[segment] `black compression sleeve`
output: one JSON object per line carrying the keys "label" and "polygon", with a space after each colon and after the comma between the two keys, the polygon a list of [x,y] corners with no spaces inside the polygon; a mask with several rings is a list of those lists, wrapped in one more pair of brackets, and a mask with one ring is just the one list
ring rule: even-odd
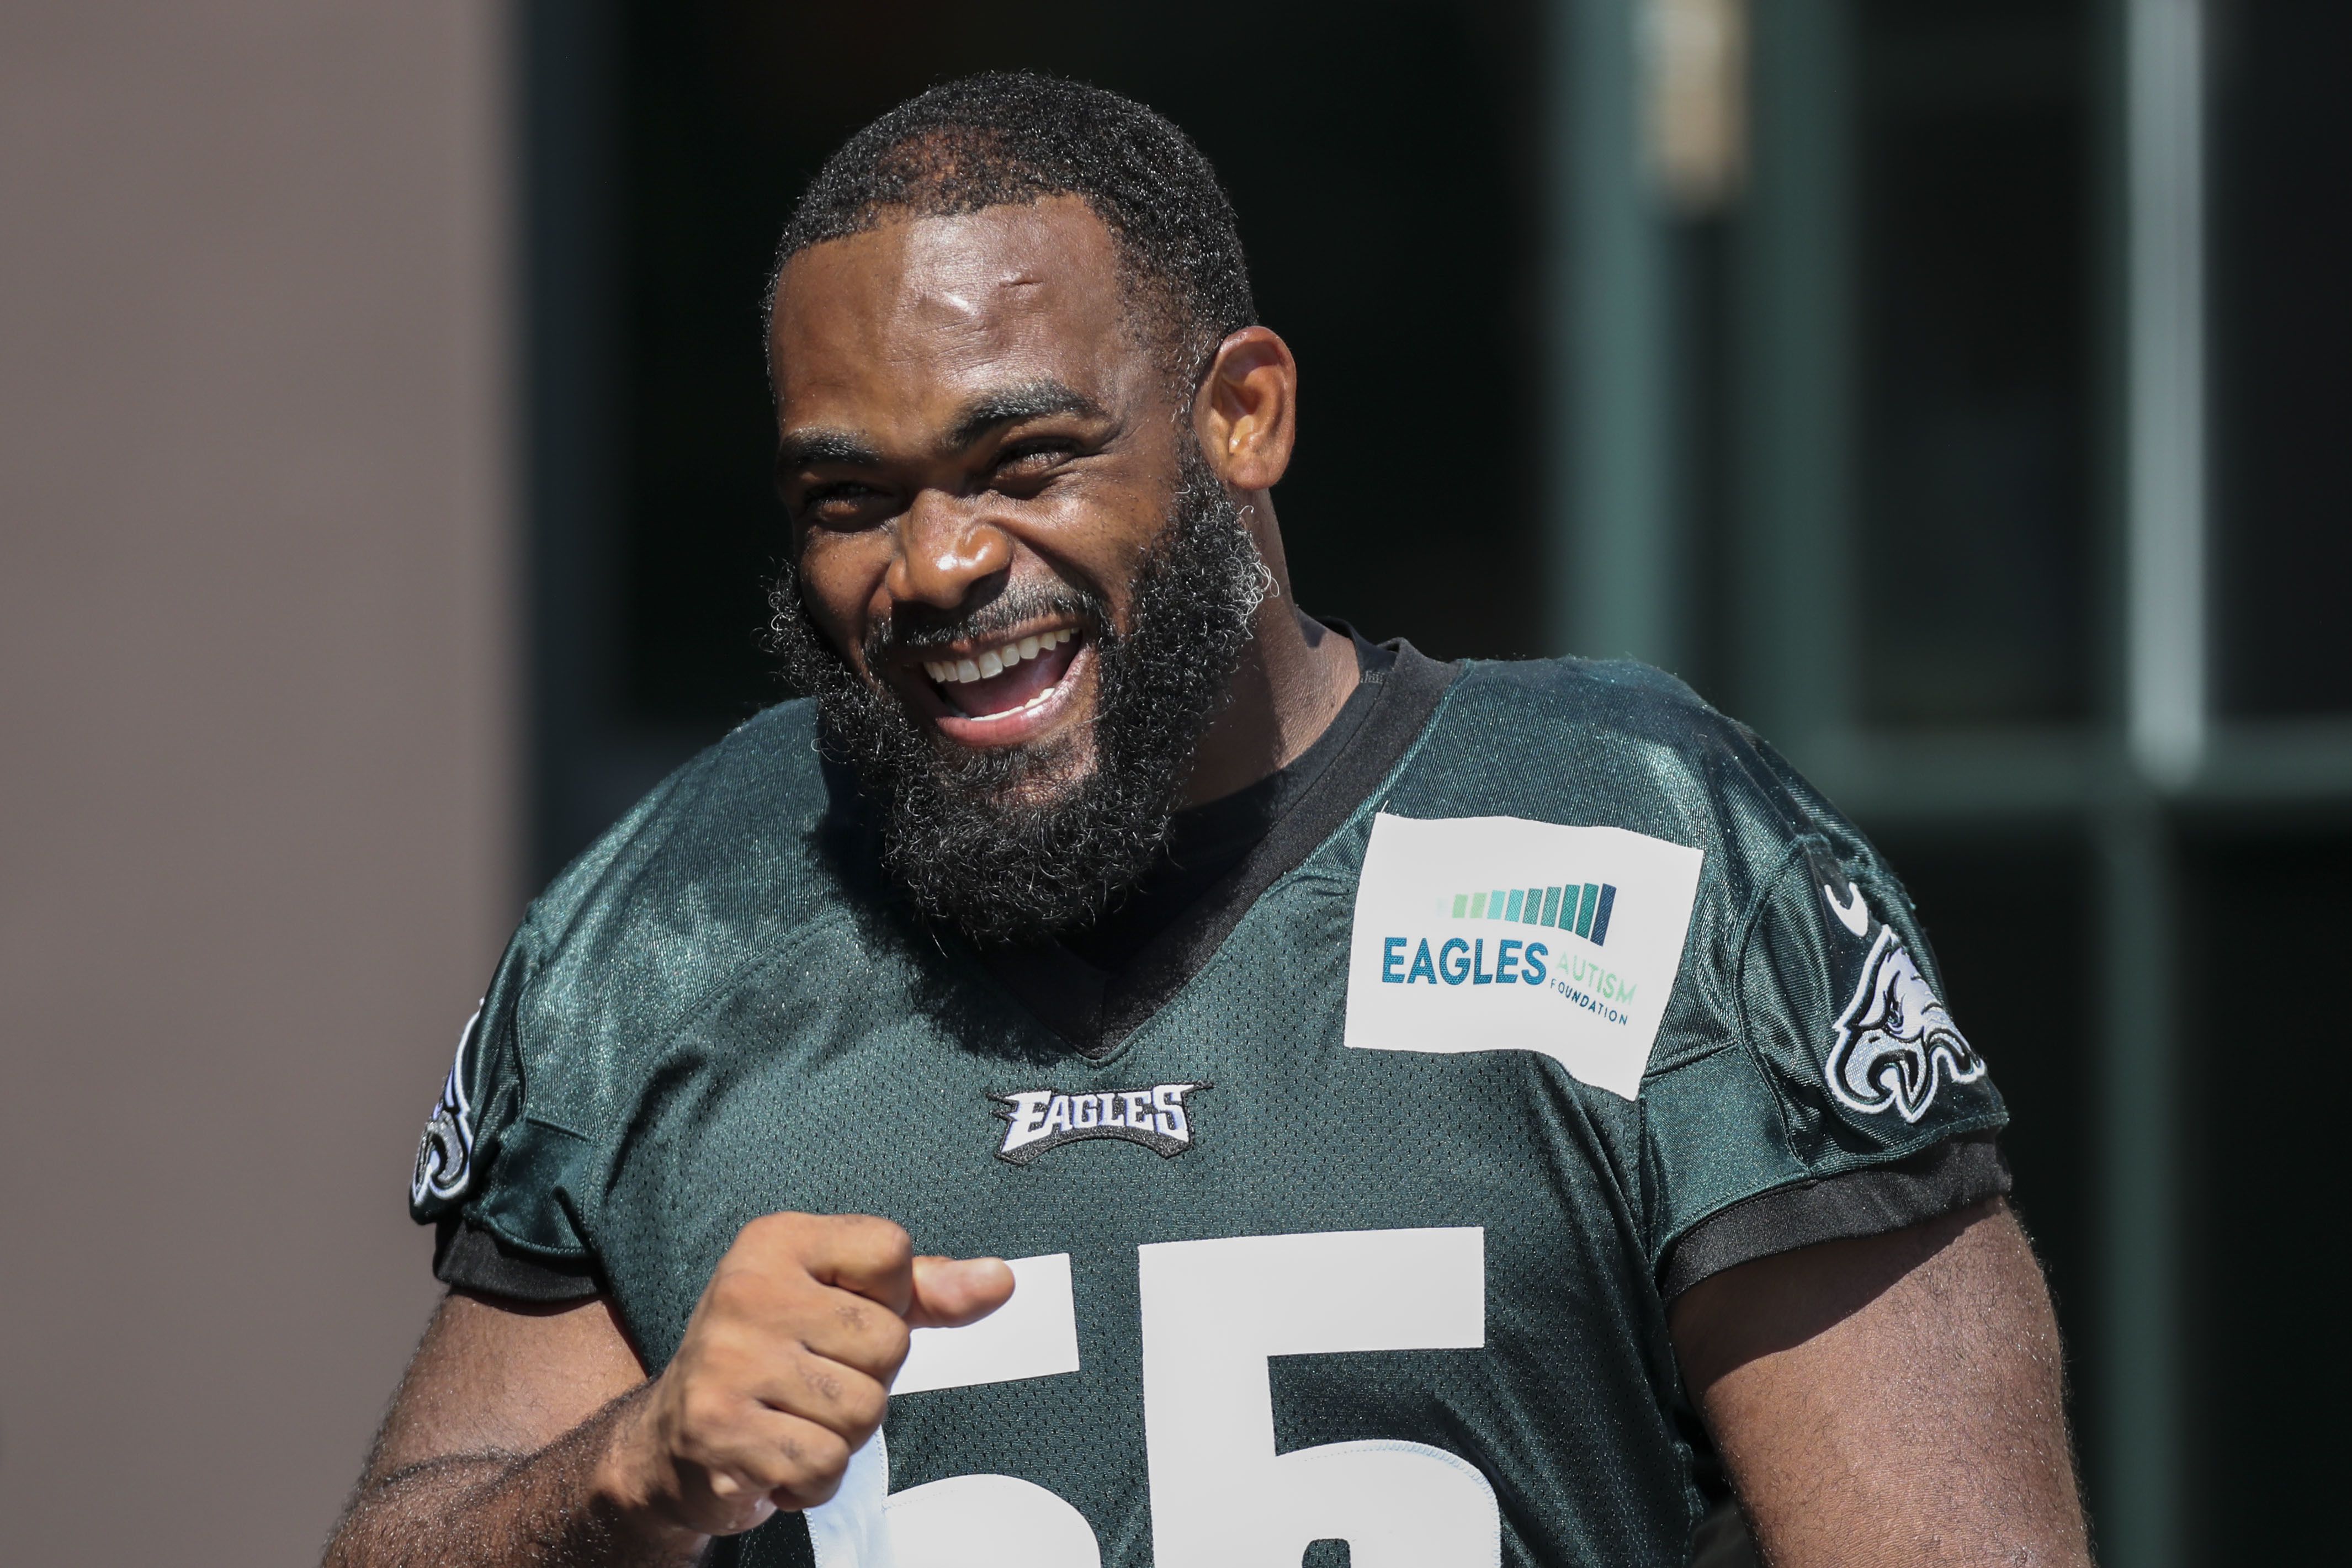
{"label": "black compression sleeve", "polygon": [[488,1231],[463,1225],[455,1216],[446,1216],[436,1223],[434,1273],[443,1283],[475,1293],[537,1303],[584,1301],[599,1294],[600,1286],[593,1271],[583,1264],[576,1269],[545,1262],[506,1249]]}
{"label": "black compression sleeve", "polygon": [[1828,1240],[1876,1235],[1914,1225],[2011,1189],[2011,1176],[1991,1134],[1951,1137],[1902,1161],[1766,1192],[1744,1200],[1700,1222],[1670,1249],[1660,1270],[1660,1294],[1669,1301],[1700,1281],[1742,1262]]}

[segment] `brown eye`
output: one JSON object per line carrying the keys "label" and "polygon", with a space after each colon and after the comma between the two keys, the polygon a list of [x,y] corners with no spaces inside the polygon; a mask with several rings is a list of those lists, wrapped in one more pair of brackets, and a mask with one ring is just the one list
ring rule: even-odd
{"label": "brown eye", "polygon": [[1018,447],[1001,456],[993,470],[993,476],[1000,480],[1033,480],[1044,477],[1072,456],[1072,449],[1065,444],[1052,443]]}
{"label": "brown eye", "polygon": [[803,522],[832,526],[854,523],[871,513],[883,493],[860,482],[845,481],[815,486],[803,497],[800,508]]}

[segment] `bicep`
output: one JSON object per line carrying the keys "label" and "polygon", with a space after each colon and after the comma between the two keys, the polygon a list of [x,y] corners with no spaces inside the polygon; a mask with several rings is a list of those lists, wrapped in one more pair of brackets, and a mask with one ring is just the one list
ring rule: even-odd
{"label": "bicep", "polygon": [[366,1485],[425,1462],[459,1456],[521,1455],[542,1448],[645,1380],[646,1371],[603,1297],[551,1307],[509,1303],[452,1291],[436,1311],[394,1396],[368,1468]]}
{"label": "bicep", "polygon": [[2063,1415],[2063,1381],[2056,1330],[2039,1269],[2014,1218],[1996,1200],[1883,1236],[1822,1244],[1740,1265],[1700,1281],[1673,1303],[1671,1327],[1685,1375],[1770,1560],[1794,1568],[1830,1563],[2021,1561],[2088,1562]]}

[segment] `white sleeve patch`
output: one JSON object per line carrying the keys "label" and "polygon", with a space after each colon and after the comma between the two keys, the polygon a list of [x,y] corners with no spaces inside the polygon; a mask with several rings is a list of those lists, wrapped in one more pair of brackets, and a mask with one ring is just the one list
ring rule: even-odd
{"label": "white sleeve patch", "polygon": [[1850,1109],[1870,1114],[1894,1109],[1907,1123],[1917,1123],[1933,1103],[1943,1082],[1971,1083],[1984,1075],[1986,1068],[1934,992],[1892,926],[1882,926],[1849,1002],[1835,1022],[1832,1047],[1824,1065],[1824,1077],[1836,1098]]}
{"label": "white sleeve patch", "polygon": [[411,1202],[420,1204],[428,1197],[446,1201],[461,1197],[469,1184],[475,1131],[468,1089],[469,1056],[483,1008],[479,1002],[461,1032],[455,1060],[420,1140],[412,1181]]}

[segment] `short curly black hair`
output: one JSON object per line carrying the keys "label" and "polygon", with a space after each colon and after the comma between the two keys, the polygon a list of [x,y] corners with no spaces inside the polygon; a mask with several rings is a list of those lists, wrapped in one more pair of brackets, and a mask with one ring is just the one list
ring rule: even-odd
{"label": "short curly black hair", "polygon": [[1207,160],[1177,127],[1145,105],[1091,85],[1026,72],[991,72],[944,82],[898,106],[857,132],[828,159],[799,202],[779,242],[763,308],[771,313],[785,264],[810,246],[866,232],[893,214],[941,215],[1068,194],[1084,200],[1118,242],[1128,296],[1140,334],[1189,393],[1225,336],[1257,319],[1233,206]]}

